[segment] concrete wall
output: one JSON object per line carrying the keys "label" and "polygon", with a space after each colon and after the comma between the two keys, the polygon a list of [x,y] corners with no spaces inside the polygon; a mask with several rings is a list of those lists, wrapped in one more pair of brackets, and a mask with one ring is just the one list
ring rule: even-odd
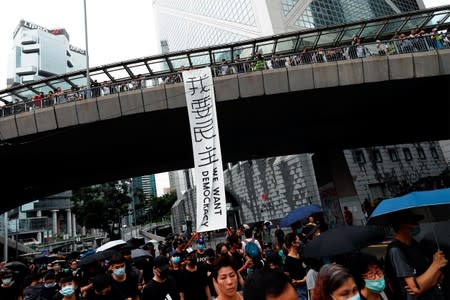
{"label": "concrete wall", "polygon": [[[354,206],[359,206],[367,198],[369,201],[379,197],[393,197],[393,192],[390,187],[391,183],[395,186],[396,182],[403,182],[407,184],[412,184],[423,178],[431,176],[436,176],[442,173],[448,166],[442,150],[438,142],[422,142],[424,143],[406,144],[400,144],[389,146],[384,146],[373,148],[365,148],[346,150],[344,152],[348,167],[353,178],[355,189],[358,196],[359,203],[354,203]],[[372,150],[379,149],[383,161],[377,162],[370,158]],[[359,163],[355,160],[355,151],[362,151],[365,158],[365,162]],[[398,157],[398,161],[393,161],[388,152],[392,149],[397,150]],[[408,148],[413,158],[407,161],[403,150]],[[420,159],[417,150],[418,147],[422,148],[425,154],[425,159]],[[437,158],[433,158],[431,151],[432,148],[436,149]]]}
{"label": "concrete wall", "polygon": [[[310,203],[320,204],[319,195],[310,154],[302,154],[241,162],[224,171],[225,189],[238,203],[237,210],[239,214],[239,218],[242,223],[253,223],[258,221],[269,220],[275,221],[281,218],[294,209]],[[195,227],[195,188],[185,194],[182,201],[178,201],[172,208],[172,220],[174,232],[180,232],[187,216],[191,216]],[[263,201],[263,193],[268,197]]]}

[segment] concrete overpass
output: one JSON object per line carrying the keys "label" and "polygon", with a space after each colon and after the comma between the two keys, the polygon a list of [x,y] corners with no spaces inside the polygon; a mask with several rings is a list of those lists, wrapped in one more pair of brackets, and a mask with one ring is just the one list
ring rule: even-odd
{"label": "concrete overpass", "polygon": [[[424,52],[372,57],[304,65],[239,74],[214,78],[223,156],[225,162],[307,152],[315,152],[325,148],[340,149],[450,138],[450,49],[433,50]],[[183,84],[163,84],[149,89],[142,89],[48,107],[0,118],[0,154],[2,158],[2,211],[43,196],[81,186],[139,175],[192,167],[192,154]],[[260,41],[251,41],[255,46]],[[16,89],[11,94],[18,94]]]}
{"label": "concrete overpass", "polygon": [[[324,147],[339,149],[450,138],[450,49],[434,52],[406,54],[395,57],[378,57],[346,62],[337,62],[264,71],[229,76],[214,79],[223,155],[226,162],[280,155],[318,151]],[[149,89],[133,91],[45,108],[0,119],[0,131],[3,138],[0,152],[3,159],[2,189],[3,209],[10,208],[44,195],[80,186],[147,173],[154,173],[176,169],[192,167],[192,151],[182,83]]]}

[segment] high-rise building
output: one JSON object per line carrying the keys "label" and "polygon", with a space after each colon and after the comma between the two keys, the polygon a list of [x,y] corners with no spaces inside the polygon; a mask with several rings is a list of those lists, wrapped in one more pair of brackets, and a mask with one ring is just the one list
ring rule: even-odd
{"label": "high-rise building", "polygon": [[9,57],[8,65],[7,86],[11,86],[37,80],[86,68],[86,51],[70,44],[70,38],[68,33],[64,28],[52,29],[48,29],[42,26],[21,19],[13,34],[13,45]]}
{"label": "high-rise building", "polygon": [[166,50],[175,51],[227,43],[302,29],[320,27],[328,25],[337,24],[395,14],[424,8],[423,0],[279,0],[206,0],[198,1],[176,0],[154,0],[155,12],[158,22],[161,44]]}
{"label": "high-rise building", "polygon": [[156,183],[155,179],[155,175],[145,175],[143,176],[133,177],[131,190],[136,191],[136,190],[140,190],[143,192],[145,199],[149,199],[157,196]]}
{"label": "high-rise building", "polygon": [[[9,57],[8,66],[7,85],[11,86],[41,79],[48,77],[86,68],[86,51],[78,48],[69,43],[70,38],[68,33],[64,28],[50,29],[21,19],[13,34],[13,45]],[[18,232],[20,241],[33,238],[39,244],[48,238],[77,236],[77,228],[75,215],[71,211],[71,190],[54,195],[29,203],[11,211],[9,225],[11,232]],[[44,93],[51,87],[45,87]]]}
{"label": "high-rise building", "polygon": [[186,192],[193,187],[194,183],[193,177],[193,173],[191,169],[187,169],[185,170],[181,170],[173,171],[169,172],[169,181],[171,189],[171,190],[175,190],[177,194],[177,199],[182,199],[185,192]]}

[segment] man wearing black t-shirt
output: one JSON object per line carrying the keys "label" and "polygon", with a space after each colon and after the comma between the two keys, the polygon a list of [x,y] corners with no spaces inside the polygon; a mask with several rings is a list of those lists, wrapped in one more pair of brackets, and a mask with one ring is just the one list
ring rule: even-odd
{"label": "man wearing black t-shirt", "polygon": [[449,263],[442,251],[438,249],[431,258],[425,254],[423,250],[413,238],[414,233],[418,228],[418,223],[423,217],[406,210],[395,213],[393,213],[390,218],[395,232],[395,238],[387,248],[386,261],[386,273],[388,277],[394,293],[398,299],[403,299],[412,300],[416,299],[425,300],[430,300],[449,299],[445,297],[446,287],[442,286],[443,275],[442,269]]}
{"label": "man wearing black t-shirt", "polygon": [[182,271],[181,274],[180,290],[182,299],[187,300],[211,300],[211,295],[208,283],[207,271],[199,266],[198,267],[196,258],[193,254],[187,255],[187,262],[185,270]]}
{"label": "man wearing black t-shirt", "polygon": [[125,261],[121,253],[116,253],[111,257],[109,270],[112,272],[112,288],[120,293],[124,299],[133,300],[139,300],[138,279],[134,277],[127,273]]}
{"label": "man wearing black t-shirt", "polygon": [[155,259],[154,268],[154,277],[147,284],[143,290],[142,300],[165,300],[168,294],[172,300],[176,300],[180,299],[180,295],[177,291],[175,280],[168,275],[169,269],[169,261],[167,257],[163,256],[159,256]]}
{"label": "man wearing black t-shirt", "polygon": [[286,258],[283,271],[291,278],[291,282],[296,289],[298,296],[300,300],[307,300],[306,275],[306,271],[303,266],[302,261],[299,254],[300,243],[300,239],[297,235],[293,233],[286,234],[285,243],[288,248],[288,254]]}

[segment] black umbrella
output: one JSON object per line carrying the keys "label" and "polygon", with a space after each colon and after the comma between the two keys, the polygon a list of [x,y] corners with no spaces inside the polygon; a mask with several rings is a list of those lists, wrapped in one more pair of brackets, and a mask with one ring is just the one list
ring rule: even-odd
{"label": "black umbrella", "polygon": [[30,271],[28,267],[23,263],[18,261],[13,261],[5,264],[4,266],[12,271],[21,273],[22,274],[28,274]]}
{"label": "black umbrella", "polygon": [[131,248],[129,249],[134,249],[138,248],[146,243],[144,238],[132,238],[128,240],[127,241],[126,247]]}
{"label": "black umbrella", "polygon": [[319,236],[308,242],[303,250],[302,255],[304,257],[318,258],[323,257],[327,257],[354,252],[369,245],[381,242],[384,238],[384,233],[379,232],[369,227],[353,226],[341,226],[324,232]]}
{"label": "black umbrella", "polygon": [[147,251],[137,248],[139,249],[135,249],[131,250],[131,257],[132,259],[136,259],[144,257],[149,257],[150,255]]}
{"label": "black umbrella", "polygon": [[108,249],[103,251],[93,253],[85,256],[81,258],[78,264],[79,267],[85,266],[96,262],[110,258],[113,254],[117,252],[117,250]]}
{"label": "black umbrella", "polygon": [[437,246],[446,249],[447,251],[450,250],[450,220],[447,221],[443,222],[429,223],[420,225],[421,229],[421,233],[420,233],[419,237],[421,237],[420,242],[421,244],[433,246],[435,252]]}

